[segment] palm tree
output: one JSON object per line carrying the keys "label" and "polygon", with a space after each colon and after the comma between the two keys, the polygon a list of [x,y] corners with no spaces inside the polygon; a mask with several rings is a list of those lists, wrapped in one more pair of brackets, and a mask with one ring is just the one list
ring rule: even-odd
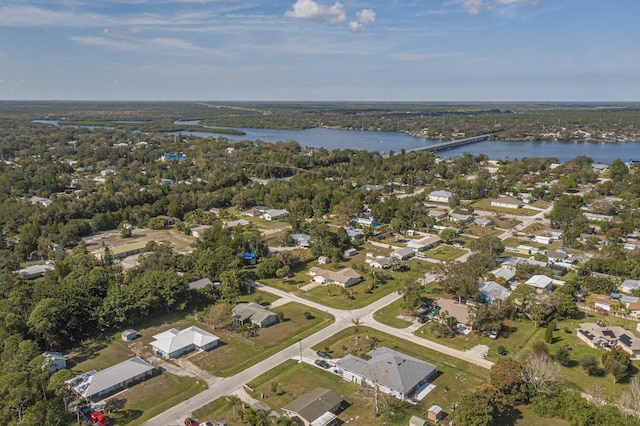
{"label": "palm tree", "polygon": [[362,320],[361,322],[360,318],[355,318],[351,320],[355,328],[354,331],[354,333],[357,333],[359,329],[359,325],[360,327],[362,324]]}
{"label": "palm tree", "polygon": [[269,410],[257,410],[255,413],[255,426],[269,426],[271,416]]}
{"label": "palm tree", "polygon": [[277,426],[298,426],[299,424],[296,418],[294,417],[281,417],[275,418],[274,416],[274,425]]}
{"label": "palm tree", "polygon": [[236,404],[240,403],[241,399],[237,396],[232,394],[233,395],[227,395],[226,400],[228,404],[232,409],[233,413],[233,418],[235,422],[236,418]]}

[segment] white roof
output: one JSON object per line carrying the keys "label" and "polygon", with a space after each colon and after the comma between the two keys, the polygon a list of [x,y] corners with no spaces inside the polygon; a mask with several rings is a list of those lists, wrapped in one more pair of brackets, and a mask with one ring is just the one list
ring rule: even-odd
{"label": "white roof", "polygon": [[158,334],[154,336],[155,341],[151,342],[151,345],[166,354],[170,354],[174,352],[187,347],[193,344],[200,348],[220,339],[218,337],[195,326],[190,327],[180,331],[174,328]]}
{"label": "white roof", "polygon": [[433,191],[428,195],[431,197],[439,197],[448,198],[452,196],[452,193],[448,191],[444,190],[436,190],[438,191]]}
{"label": "white roof", "polygon": [[550,278],[544,275],[534,275],[525,282],[525,284],[534,287],[541,289],[547,288],[552,282],[553,280]]}
{"label": "white roof", "polygon": [[153,367],[145,361],[137,357],[135,357],[105,369],[97,372],[93,370],[83,375],[81,375],[67,382],[74,384],[72,388],[77,394],[85,398],[90,398],[101,393],[109,390],[118,385],[126,382],[131,379],[145,374],[153,370]]}

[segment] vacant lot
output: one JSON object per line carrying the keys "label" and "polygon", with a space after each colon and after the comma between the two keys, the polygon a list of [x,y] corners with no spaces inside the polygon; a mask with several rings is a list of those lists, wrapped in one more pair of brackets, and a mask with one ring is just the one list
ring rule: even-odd
{"label": "vacant lot", "polygon": [[133,230],[132,238],[121,238],[119,230],[100,232],[91,235],[82,239],[81,244],[85,246],[89,252],[103,249],[107,247],[112,248],[138,242],[157,241],[155,242],[165,241],[170,242],[173,249],[177,252],[185,254],[191,252],[191,246],[196,239],[172,228],[160,230],[155,230],[144,228],[137,228]]}
{"label": "vacant lot", "polygon": [[[263,329],[258,329],[255,338],[251,334],[251,329],[245,332],[224,330],[215,330],[215,334],[221,339],[222,345],[207,352],[202,352],[188,358],[193,363],[217,376],[229,376],[235,374],[264,359],[305,337],[333,323],[333,317],[326,313],[295,303],[288,303],[272,310],[276,313],[283,313],[285,320],[279,323]],[[311,314],[309,320],[305,315],[305,311]]]}

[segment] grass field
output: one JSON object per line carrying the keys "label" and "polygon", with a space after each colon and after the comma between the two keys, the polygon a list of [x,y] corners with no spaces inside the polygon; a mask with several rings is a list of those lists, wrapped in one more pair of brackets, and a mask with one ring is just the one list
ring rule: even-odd
{"label": "grass field", "polygon": [[116,426],[123,425],[135,426],[143,423],[168,409],[206,389],[207,385],[192,378],[175,376],[165,372],[160,375],[146,380],[111,398],[113,404],[118,407],[117,411],[108,415],[112,424]]}
{"label": "grass field", "polygon": [[477,201],[472,204],[474,208],[480,210],[493,211],[508,214],[523,216],[531,216],[535,215],[540,212],[538,210],[530,209],[525,207],[517,209],[506,208],[493,206],[491,204],[492,199],[483,199],[478,201]]}
{"label": "grass field", "polygon": [[[333,317],[328,314],[297,303],[288,303],[272,310],[276,313],[282,312],[285,320],[279,323],[263,329],[258,329],[255,339],[248,334],[244,335],[237,331],[219,330],[214,331],[222,340],[222,345],[208,352],[202,352],[190,357],[189,360],[201,368],[215,375],[224,377],[233,375],[266,358],[305,337],[333,323]],[[313,318],[307,319],[303,313],[310,312]]]}
{"label": "grass field", "polygon": [[411,325],[412,323],[408,321],[398,318],[398,315],[403,314],[410,314],[410,312],[404,312],[401,306],[403,302],[403,299],[399,299],[394,302],[381,309],[374,314],[377,321],[384,324],[397,328],[405,328]]}
{"label": "grass field", "polygon": [[450,261],[455,259],[463,255],[465,251],[445,244],[441,244],[435,248],[427,251],[426,253],[428,257],[443,261]]}

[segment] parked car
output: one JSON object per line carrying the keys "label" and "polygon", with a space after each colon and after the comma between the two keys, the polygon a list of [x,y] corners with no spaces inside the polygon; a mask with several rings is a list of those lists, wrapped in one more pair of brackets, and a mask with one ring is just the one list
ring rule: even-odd
{"label": "parked car", "polygon": [[208,421],[206,421],[202,423],[201,422],[200,426],[215,426],[212,422]]}
{"label": "parked car", "polygon": [[420,316],[418,317],[418,321],[420,324],[424,324],[428,322],[429,320],[430,319],[426,316]]}
{"label": "parked car", "polygon": [[316,361],[315,359],[315,364],[321,367],[326,369],[330,368],[330,366],[325,360],[321,359],[317,359]]}
{"label": "parked car", "polygon": [[407,265],[400,265],[399,268],[399,270],[403,272],[405,271],[409,271],[411,268]]}
{"label": "parked car", "polygon": [[497,339],[498,337],[498,333],[499,335],[498,331],[494,330],[493,330],[489,333],[489,337],[492,339]]}
{"label": "parked car", "polygon": [[109,424],[109,419],[106,417],[102,411],[94,411],[96,412],[91,412],[90,417],[92,422],[98,426],[108,426]]}
{"label": "parked car", "polygon": [[217,426],[230,426],[225,421],[221,420],[220,419],[217,423]]}
{"label": "parked car", "polygon": [[199,426],[199,423],[197,422],[193,419],[189,417],[187,417],[184,421],[185,426]]}
{"label": "parked car", "polygon": [[324,351],[317,351],[316,353],[319,357],[327,359],[333,359],[333,358],[328,352]]}

